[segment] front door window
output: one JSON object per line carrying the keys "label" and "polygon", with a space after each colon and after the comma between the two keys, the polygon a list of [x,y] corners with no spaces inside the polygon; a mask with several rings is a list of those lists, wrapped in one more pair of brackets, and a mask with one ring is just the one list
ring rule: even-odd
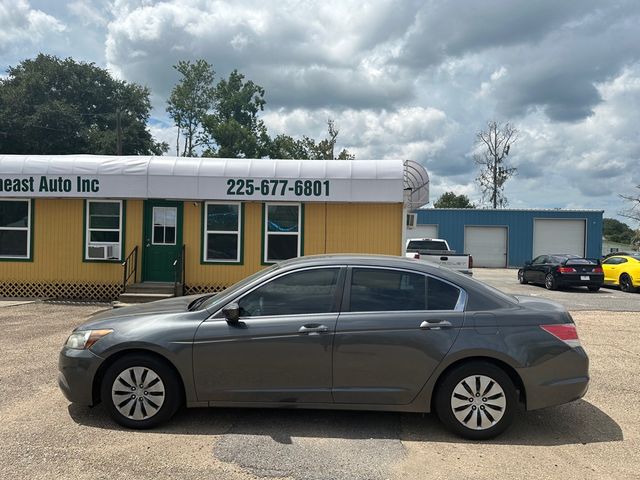
{"label": "front door window", "polygon": [[177,208],[176,207],[153,207],[153,232],[152,245],[176,245]]}

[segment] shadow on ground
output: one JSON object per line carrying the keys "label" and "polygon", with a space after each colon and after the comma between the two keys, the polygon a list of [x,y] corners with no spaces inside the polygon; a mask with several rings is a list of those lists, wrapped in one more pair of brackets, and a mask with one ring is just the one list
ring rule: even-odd
{"label": "shadow on ground", "polygon": [[[220,435],[227,434],[270,437],[274,441],[281,444],[292,444],[292,438],[311,438],[356,440],[361,439],[387,439],[426,442],[466,442],[445,430],[435,415],[407,413],[286,409],[201,408],[181,410],[168,424],[152,430],[157,433],[185,435]],[[612,418],[594,405],[584,400],[579,400],[566,405],[529,412],[519,411],[513,426],[504,434],[487,443],[517,445],[548,446],[623,441],[623,431]],[[70,404],[68,411],[74,422],[85,426],[119,430],[126,430],[111,421],[102,406],[91,408]]]}

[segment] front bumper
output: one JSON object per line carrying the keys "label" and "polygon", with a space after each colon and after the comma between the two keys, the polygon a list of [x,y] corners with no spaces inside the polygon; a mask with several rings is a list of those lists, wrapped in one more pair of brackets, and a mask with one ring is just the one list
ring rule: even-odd
{"label": "front bumper", "polygon": [[93,381],[96,373],[103,359],[89,350],[80,350],[64,347],[60,353],[58,365],[59,367],[58,384],[65,397],[71,402],[89,406],[93,406]]}
{"label": "front bumper", "polygon": [[526,410],[532,410],[564,404],[581,398],[587,393],[589,381],[589,362],[586,352],[580,347],[572,348],[561,354],[554,356],[538,365],[520,369],[519,373],[523,381],[526,393]]}

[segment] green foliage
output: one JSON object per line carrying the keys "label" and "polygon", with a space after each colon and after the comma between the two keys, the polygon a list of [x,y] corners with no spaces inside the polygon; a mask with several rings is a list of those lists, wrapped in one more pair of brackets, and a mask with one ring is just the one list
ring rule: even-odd
{"label": "green foliage", "polygon": [[208,147],[204,155],[226,158],[259,158],[265,155],[269,141],[266,128],[262,120],[258,118],[258,113],[263,110],[265,103],[264,96],[265,92],[262,87],[249,80],[245,82],[244,75],[235,70],[229,75],[228,80],[221,79],[215,87],[213,109],[212,113],[203,116],[203,126]]}
{"label": "green foliage", "polygon": [[210,64],[203,59],[199,59],[194,63],[187,61],[181,61],[172,67],[183,76],[173,88],[168,101],[167,112],[178,128],[177,143],[176,147],[178,152],[180,151],[180,136],[184,136],[184,145],[181,156],[195,156],[197,147],[207,142],[203,136],[202,127],[205,116],[209,110],[214,107],[215,89],[214,83],[215,72]]}
{"label": "green foliage", "polygon": [[434,204],[434,208],[476,208],[476,205],[472,203],[466,195],[457,195],[453,192],[444,192]]}
{"label": "green foliage", "polygon": [[603,236],[609,241],[632,245],[636,234],[627,224],[612,218],[603,218]]}
{"label": "green foliage", "polygon": [[271,140],[267,150],[269,158],[298,159],[323,159],[352,160],[356,157],[344,148],[336,157],[334,154],[335,143],[339,132],[336,128],[333,120],[329,119],[327,122],[328,128],[328,137],[322,140],[318,141],[304,135],[302,139],[297,140],[290,136],[282,134]]}
{"label": "green foliage", "polygon": [[148,89],[139,85],[113,79],[107,70],[98,67],[91,63],[77,62],[70,58],[62,60],[54,56],[39,54],[36,58],[23,61],[18,66],[9,68],[7,77],[0,80],[0,153],[29,154],[115,154],[117,149],[116,119],[118,110],[120,115],[122,138],[122,153],[126,155],[160,154],[168,150],[168,145],[155,141],[146,127],[151,108]]}

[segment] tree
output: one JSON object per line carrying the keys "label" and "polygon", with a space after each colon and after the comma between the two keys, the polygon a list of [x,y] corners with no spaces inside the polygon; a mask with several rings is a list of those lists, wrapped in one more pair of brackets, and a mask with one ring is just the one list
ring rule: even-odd
{"label": "tree", "polygon": [[330,160],[354,160],[355,156],[346,149],[342,149],[336,158],[334,154],[336,142],[339,131],[336,127],[334,120],[328,118],[327,123],[328,128],[327,132],[328,134],[327,138],[317,141],[305,135],[301,139],[297,140],[290,136],[282,134],[271,140],[268,150],[268,157],[273,158],[321,159]]}
{"label": "tree", "polygon": [[612,218],[603,218],[603,236],[607,239],[611,241],[620,243],[631,244],[634,237],[635,233],[627,224]]}
{"label": "tree", "polygon": [[638,192],[635,197],[632,193],[632,195],[620,195],[620,197],[629,202],[631,206],[620,214],[630,219],[640,222],[640,185],[637,185],[636,188]]}
{"label": "tree", "polygon": [[168,102],[167,111],[177,127],[176,152],[180,156],[180,138],[184,136],[184,145],[181,156],[195,156],[197,147],[206,143],[206,137],[203,136],[202,127],[203,120],[208,111],[213,108],[215,97],[215,89],[214,82],[215,72],[210,64],[203,59],[199,59],[194,63],[187,61],[179,61],[177,65],[172,66],[183,76],[172,90]]}
{"label": "tree", "polygon": [[148,89],[139,85],[114,79],[107,70],[98,67],[92,63],[77,62],[70,58],[62,60],[54,56],[40,54],[34,59],[27,59],[15,67],[9,67],[6,78],[0,80],[0,153],[31,154],[112,154],[121,153],[127,155],[161,154],[168,149],[168,145],[154,140],[146,125],[151,109]]}
{"label": "tree", "polygon": [[512,144],[516,142],[518,135],[518,130],[508,123],[502,125],[495,121],[488,121],[486,130],[477,133],[476,138],[474,160],[481,170],[477,179],[482,190],[483,200],[488,199],[494,208],[506,206],[508,202],[503,192],[505,182],[517,173],[517,169],[506,164],[505,159],[509,154]]}
{"label": "tree", "polygon": [[457,195],[453,192],[444,192],[434,204],[434,208],[476,208],[475,204],[472,203],[467,196],[463,194]]}
{"label": "tree", "polygon": [[258,118],[258,113],[265,108],[264,89],[250,80],[245,81],[244,75],[235,70],[229,75],[228,80],[221,79],[214,89],[213,113],[203,115],[202,122],[208,148],[203,155],[227,158],[259,158],[266,155],[268,139],[267,130],[262,120]]}

